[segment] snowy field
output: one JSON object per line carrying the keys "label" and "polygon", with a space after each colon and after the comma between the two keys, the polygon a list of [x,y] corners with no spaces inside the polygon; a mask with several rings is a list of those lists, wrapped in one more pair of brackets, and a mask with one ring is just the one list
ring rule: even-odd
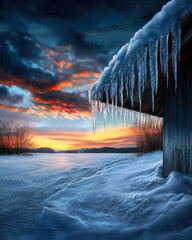
{"label": "snowy field", "polygon": [[162,151],[136,157],[132,154],[35,154],[27,156],[0,156],[0,240],[7,240],[72,240],[120,240],[160,240],[192,240],[192,176],[175,172],[171,173],[168,179],[163,179],[161,175],[162,171]]}

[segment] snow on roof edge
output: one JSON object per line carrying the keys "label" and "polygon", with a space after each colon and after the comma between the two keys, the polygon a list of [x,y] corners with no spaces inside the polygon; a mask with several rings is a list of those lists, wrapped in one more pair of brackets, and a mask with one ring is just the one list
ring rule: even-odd
{"label": "snow on roof edge", "polygon": [[104,88],[105,84],[110,84],[110,80],[114,80],[116,73],[124,66],[128,63],[132,57],[136,56],[142,47],[152,42],[156,39],[160,39],[160,36],[166,33],[167,35],[174,23],[181,20],[186,14],[192,10],[192,0],[172,0],[162,7],[162,10],[153,17],[143,28],[136,32],[133,38],[131,38],[130,42],[123,46],[116,55],[114,55],[112,60],[108,63],[110,64],[105,68],[100,77],[92,86],[89,91],[90,100],[98,99],[97,93]]}
{"label": "snow on roof edge", "polygon": [[[146,80],[147,82],[148,71],[150,76],[151,93],[152,111],[154,111],[154,95],[157,94],[158,88],[158,62],[160,59],[160,69],[166,78],[168,82],[169,37],[171,33],[172,59],[172,64],[175,81],[175,88],[177,88],[177,62],[180,58],[181,36],[181,20],[186,16],[192,12],[192,0],[173,0],[162,7],[162,10],[153,17],[151,21],[147,23],[144,27],[137,32],[135,34],[128,44],[124,45],[109,63],[108,67],[105,68],[100,77],[92,86],[89,90],[89,98],[92,108],[93,130],[94,134],[96,131],[96,121],[98,112],[102,113],[103,115],[105,126],[108,119],[115,119],[117,123],[117,116],[120,116],[121,121],[131,119],[137,124],[141,122],[155,122],[155,125],[162,121],[158,117],[150,116],[147,114],[141,114],[141,97],[144,91]],[[136,86],[135,75],[135,71],[137,71],[137,88],[139,100],[140,113],[127,109],[123,109],[124,104],[123,103],[124,93],[126,89],[126,97],[130,98],[131,108],[134,108],[134,90]],[[106,104],[102,103],[104,96],[106,100]],[[111,102],[111,107],[109,107],[109,98]],[[120,100],[120,108],[118,108],[118,103]],[[134,120],[132,119],[132,115],[134,115]]]}

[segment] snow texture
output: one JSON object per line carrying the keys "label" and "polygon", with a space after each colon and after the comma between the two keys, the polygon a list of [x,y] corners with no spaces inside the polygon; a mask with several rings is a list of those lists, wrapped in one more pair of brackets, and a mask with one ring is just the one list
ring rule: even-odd
{"label": "snow texture", "polygon": [[[124,45],[109,63],[108,67],[106,67],[100,77],[89,90],[89,100],[91,103],[93,111],[93,127],[95,133],[96,127],[96,117],[99,103],[103,98],[104,94],[106,97],[106,106],[103,107],[107,109],[103,111],[106,119],[106,111],[108,110],[109,94],[112,102],[112,111],[115,104],[115,116],[116,114],[118,97],[120,99],[121,107],[123,107],[123,90],[126,89],[127,97],[129,97],[131,102],[131,106],[134,107],[134,100],[135,76],[135,72],[137,72],[137,88],[139,99],[140,111],[142,103],[141,99],[148,73],[149,71],[151,90],[152,110],[154,110],[154,95],[157,94],[158,88],[158,71],[160,70],[165,76],[167,80],[167,86],[168,84],[168,77],[169,39],[171,35],[172,53],[171,51],[172,60],[172,64],[175,81],[175,88],[177,88],[177,63],[180,57],[181,37],[181,20],[192,11],[192,0],[173,0],[162,7],[162,10],[153,17],[151,21],[135,34],[128,44]],[[160,69],[158,69],[158,56],[159,54],[160,65]]]}
{"label": "snow texture", "polygon": [[141,240],[191,240],[192,232],[192,175],[176,172],[172,172],[167,179],[162,178],[162,151],[136,157],[132,154],[34,154],[27,156],[0,156],[0,209],[1,217],[0,232],[1,240],[35,240],[39,239],[44,240],[118,240],[122,239]]}

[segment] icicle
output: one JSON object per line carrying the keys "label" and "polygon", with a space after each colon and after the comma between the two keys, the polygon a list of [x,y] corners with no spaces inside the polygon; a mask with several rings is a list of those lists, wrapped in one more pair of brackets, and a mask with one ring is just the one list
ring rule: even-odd
{"label": "icicle", "polygon": [[112,115],[111,113],[112,119],[113,121],[113,117],[114,105],[114,100],[115,90],[114,85],[114,81],[111,81],[110,84],[110,95],[112,103],[111,104],[111,109]]}
{"label": "icicle", "polygon": [[158,73],[157,58],[158,42],[158,40],[155,40],[149,44],[149,58],[150,74],[151,88],[152,104],[152,111],[154,111],[154,93],[157,93],[158,85]]}
{"label": "icicle", "polygon": [[123,87],[124,81],[123,76],[123,72],[121,72],[120,75],[121,76],[120,79],[119,90],[121,105],[122,108],[123,106]]}
{"label": "icicle", "polygon": [[119,75],[120,75],[119,84],[119,94],[120,98],[121,108],[119,110],[120,113],[119,114],[121,119],[122,115],[123,101],[123,94],[124,80],[123,72],[120,72]]}
{"label": "icicle", "polygon": [[138,89],[139,104],[139,108],[141,112],[141,92],[142,76],[143,76],[142,73],[142,59],[141,61],[142,55],[142,51],[140,51],[137,55],[136,57],[137,61],[136,59],[137,65],[137,73]]}
{"label": "icicle", "polygon": [[109,114],[109,88],[108,84],[107,84],[104,89],[106,100],[107,113]]}
{"label": "icicle", "polygon": [[124,126],[127,126],[127,109],[122,110],[124,111]]}
{"label": "icicle", "polygon": [[128,127],[128,125],[129,121],[128,123],[129,117],[129,113],[127,109],[126,113],[126,117],[127,125]]}
{"label": "icicle", "polygon": [[180,19],[177,24],[177,32],[178,42],[178,46],[177,51],[178,59],[180,62],[180,57],[181,43],[181,24]]}
{"label": "icicle", "polygon": [[168,45],[169,33],[165,33],[160,36],[160,60],[161,70],[164,74],[166,76],[167,86],[168,88]]}
{"label": "icicle", "polygon": [[144,89],[145,83],[147,79],[147,47],[145,47],[142,49],[141,58],[142,58],[141,63],[142,67],[141,65],[142,79],[142,92],[144,92]]}
{"label": "icicle", "polygon": [[134,58],[131,58],[128,63],[128,67],[129,71],[128,69],[129,77],[129,81],[130,95],[131,103],[131,107],[134,107],[134,94],[135,78],[135,74],[134,69],[135,71],[134,66],[135,62]]}
{"label": "icicle", "polygon": [[102,113],[103,109],[103,105],[99,100],[99,109],[100,115]]}
{"label": "icicle", "polygon": [[118,81],[115,81],[115,122],[117,125],[117,111],[118,97]]}
{"label": "icicle", "polygon": [[93,100],[91,102],[92,109],[92,113],[93,127],[93,131],[94,135],[96,131],[96,124],[97,110],[98,104],[97,106],[98,102]]}
{"label": "icicle", "polygon": [[[144,93],[148,72],[148,64],[149,66],[152,105],[152,109],[154,112],[154,97],[158,90],[158,42],[159,44],[160,70],[166,78],[167,85],[168,87],[168,67],[169,47],[168,45],[170,33],[171,33],[172,47],[172,64],[175,81],[175,90],[177,87],[177,62],[180,58],[181,38],[181,31],[180,20],[184,15],[189,13],[192,9],[192,5],[191,0],[186,0],[180,1],[178,0],[177,3],[180,9],[180,11],[174,7],[174,1],[171,1],[169,6],[173,6],[174,11],[172,15],[171,7],[166,7],[162,9],[163,13],[154,18],[142,29],[135,34],[134,38],[131,39],[129,44],[126,44],[112,60],[107,68],[105,68],[97,83],[93,85],[89,92],[89,100],[92,106],[93,124],[93,130],[96,131],[96,116],[98,112],[102,113],[106,125],[106,121],[115,118],[115,122],[120,119],[121,123],[127,119],[127,124],[130,119],[136,123],[141,124],[147,124],[151,120],[156,128],[160,121],[155,117],[151,117],[147,115],[142,115],[133,111],[128,110],[124,111],[123,109],[124,94],[128,97],[129,94],[132,109],[134,106],[134,100],[135,82],[137,81],[137,90],[139,101],[140,110],[141,110],[142,100],[142,94]],[[190,11],[185,8],[190,4]],[[149,62],[147,62],[148,54],[149,52]],[[105,101],[106,105],[99,102]],[[166,11],[170,12],[170,19],[169,16]],[[162,24],[165,17],[165,25]],[[135,77],[135,71],[137,78],[136,80]],[[111,106],[108,105],[110,100]],[[120,104],[121,108],[117,108]]]}
{"label": "icicle", "polygon": [[127,73],[128,71],[127,66],[126,64],[126,68],[123,70],[122,75],[123,73],[124,82],[126,91],[126,95],[128,98],[129,88],[129,78]]}
{"label": "icicle", "polygon": [[181,33],[180,26],[180,21],[177,21],[177,22],[171,25],[172,42],[172,60],[173,72],[175,80],[175,89],[177,89],[177,58],[179,57],[180,53],[180,40],[181,36],[179,35],[181,35],[180,31]]}
{"label": "icicle", "polygon": [[104,123],[104,127],[106,127],[107,119],[107,107],[108,106],[104,105],[103,112]]}

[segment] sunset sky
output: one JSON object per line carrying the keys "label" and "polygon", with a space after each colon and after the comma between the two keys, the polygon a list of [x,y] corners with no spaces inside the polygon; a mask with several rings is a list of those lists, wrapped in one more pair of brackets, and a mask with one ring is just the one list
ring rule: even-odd
{"label": "sunset sky", "polygon": [[95,137],[92,131],[91,109],[88,100],[88,89],[97,79],[108,62],[123,44],[127,43],[134,34],[138,30],[154,16],[168,0],[161,0],[157,1],[151,0],[90,0],[84,1],[76,0],[0,0],[0,113],[0,121],[8,121],[26,125],[30,127],[35,145],[39,147],[50,147],[56,149],[72,149],[111,146],[109,147],[123,147],[134,146],[136,137],[138,133],[135,128],[126,128],[120,125],[111,125],[105,129],[100,118]]}

